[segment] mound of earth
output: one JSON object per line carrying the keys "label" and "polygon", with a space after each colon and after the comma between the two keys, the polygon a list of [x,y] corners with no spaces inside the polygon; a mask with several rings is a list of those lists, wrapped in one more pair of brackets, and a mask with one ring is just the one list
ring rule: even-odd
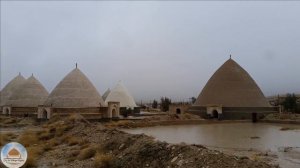
{"label": "mound of earth", "polygon": [[73,167],[77,168],[82,167],[108,167],[115,168],[122,167],[126,168],[141,167],[187,167],[192,168],[197,167],[218,168],[222,167],[239,168],[245,168],[258,167],[263,168],[276,167],[259,161],[253,161],[246,157],[239,157],[227,155],[215,150],[210,150],[200,145],[170,144],[163,142],[155,141],[154,138],[142,134],[140,135],[134,135],[126,133],[116,129],[109,129],[99,123],[88,123],[81,119],[76,118],[79,120],[68,119],[63,121],[64,122],[57,121],[45,126],[49,129],[55,125],[56,130],[60,127],[68,127],[60,137],[52,137],[45,142],[49,143],[55,140],[59,143],[52,146],[47,152],[43,152],[40,157],[37,165],[40,167],[49,167],[53,166],[62,167]]}

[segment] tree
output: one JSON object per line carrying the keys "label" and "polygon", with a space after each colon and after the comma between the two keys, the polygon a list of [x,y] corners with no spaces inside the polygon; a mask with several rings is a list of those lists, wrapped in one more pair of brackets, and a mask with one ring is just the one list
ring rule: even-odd
{"label": "tree", "polygon": [[297,99],[295,95],[296,94],[292,94],[288,93],[286,96],[286,97],[282,103],[283,106],[286,111],[288,111],[295,112],[297,107]]}
{"label": "tree", "polygon": [[162,97],[161,99],[161,103],[160,104],[161,110],[165,112],[169,110],[169,106],[171,103],[171,99],[170,99],[166,97]]}
{"label": "tree", "polygon": [[152,108],[157,108],[158,107],[158,103],[155,99],[154,101],[153,99]]}
{"label": "tree", "polygon": [[196,98],[195,97],[191,97],[190,99],[192,104],[194,104],[196,100]]}

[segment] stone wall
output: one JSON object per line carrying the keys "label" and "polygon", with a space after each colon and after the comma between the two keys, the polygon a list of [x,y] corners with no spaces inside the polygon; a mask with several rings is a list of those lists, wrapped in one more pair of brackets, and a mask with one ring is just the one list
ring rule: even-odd
{"label": "stone wall", "polygon": [[25,117],[36,117],[37,115],[37,107],[13,107],[12,106],[11,111],[10,115],[12,116]]}
{"label": "stone wall", "polygon": [[189,104],[172,104],[170,105],[169,106],[169,112],[175,114],[182,114],[186,112],[187,112],[191,105]]}
{"label": "stone wall", "polygon": [[[256,113],[256,118],[259,119],[260,119],[267,115],[271,113],[278,113],[278,107],[222,107],[222,115],[221,113],[219,119],[230,120],[236,120],[253,119],[253,113]],[[191,106],[188,111],[190,113],[201,116],[201,117],[206,119],[210,119],[211,117],[212,116],[207,113],[207,107],[195,106]]]}

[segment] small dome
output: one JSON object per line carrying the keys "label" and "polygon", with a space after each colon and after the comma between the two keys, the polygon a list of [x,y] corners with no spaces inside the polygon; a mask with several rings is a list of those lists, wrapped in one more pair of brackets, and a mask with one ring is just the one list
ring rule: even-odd
{"label": "small dome", "polygon": [[77,68],[73,70],[62,79],[54,89],[46,100],[45,105],[60,108],[74,108],[95,107],[104,106],[104,102],[97,90],[87,77]]}
{"label": "small dome", "polygon": [[7,101],[12,94],[19,86],[23,84],[26,80],[20,73],[18,76],[17,76],[13,79],[2,89],[0,99],[1,99],[0,102],[0,106],[1,106],[5,105]]}
{"label": "small dome", "polygon": [[124,85],[120,82],[119,82],[114,89],[112,89],[110,93],[108,95],[105,101],[105,103],[107,103],[111,101],[114,102],[120,102],[120,107],[132,108],[137,107],[137,106],[133,98],[129,92]]}
{"label": "small dome", "polygon": [[6,103],[6,105],[11,105],[15,107],[37,107],[38,105],[42,105],[48,96],[48,92],[40,82],[33,76],[32,76],[29,78],[16,90],[14,92],[10,97]]}
{"label": "small dome", "polygon": [[197,106],[206,106],[214,104],[222,105],[224,107],[270,107],[269,103],[260,89],[256,83],[246,71],[232,59],[227,60],[213,75],[209,80],[198,97],[194,105]]}

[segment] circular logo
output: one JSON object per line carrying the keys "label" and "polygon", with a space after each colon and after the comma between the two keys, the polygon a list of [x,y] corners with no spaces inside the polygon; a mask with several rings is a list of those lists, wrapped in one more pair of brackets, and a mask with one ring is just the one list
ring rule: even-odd
{"label": "circular logo", "polygon": [[4,165],[9,168],[18,168],[24,165],[27,159],[27,152],[24,146],[16,142],[12,142],[7,144],[1,149],[1,160]]}

